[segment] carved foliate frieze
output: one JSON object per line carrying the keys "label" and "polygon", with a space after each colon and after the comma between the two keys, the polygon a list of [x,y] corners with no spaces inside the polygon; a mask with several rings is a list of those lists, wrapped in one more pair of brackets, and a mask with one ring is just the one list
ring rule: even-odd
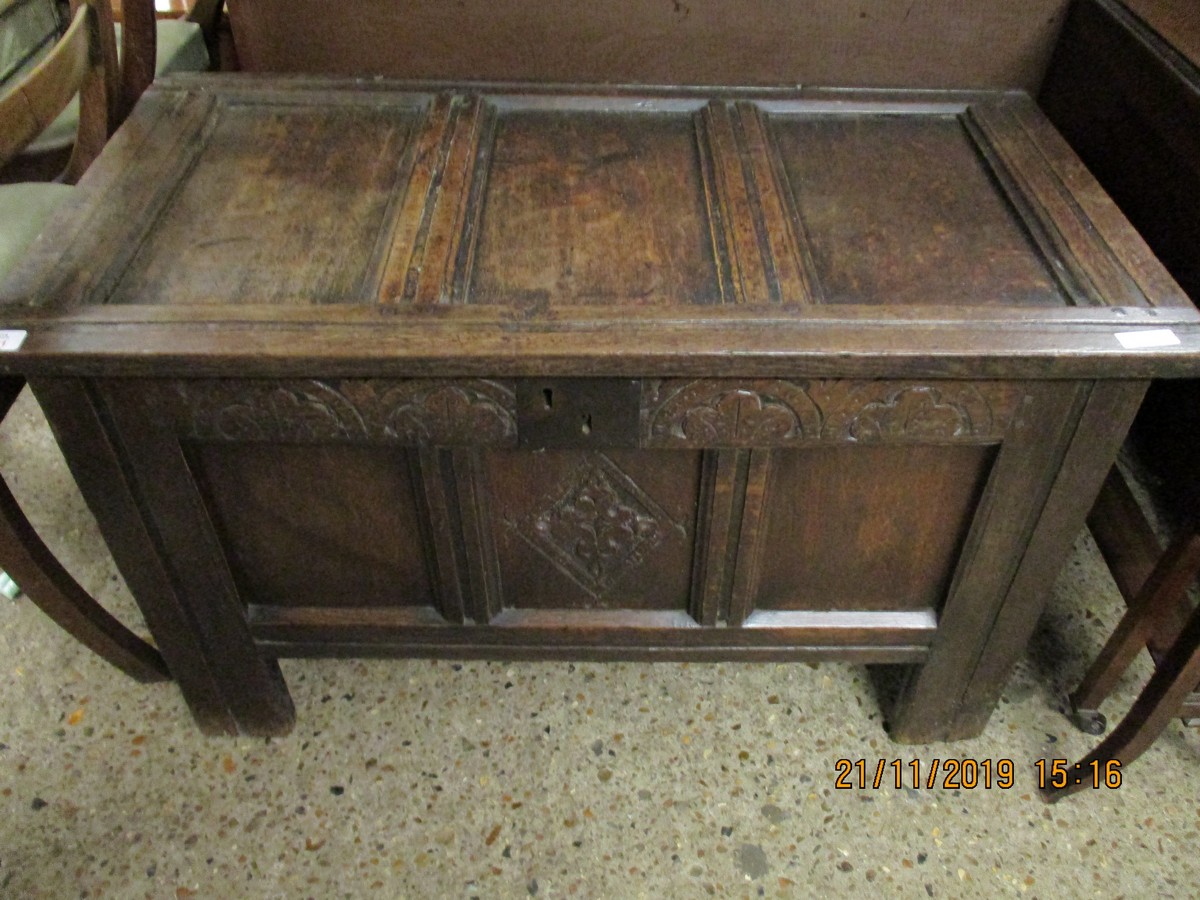
{"label": "carved foliate frieze", "polygon": [[586,463],[574,472],[554,501],[524,521],[506,520],[506,525],[564,575],[598,599],[627,572],[641,563],[648,552],[663,542],[671,532],[685,532],[678,524],[624,472],[604,454],[589,454]]}
{"label": "carved foliate frieze", "polygon": [[331,442],[380,442],[414,446],[469,446],[512,447],[516,445],[515,395],[509,386],[486,380],[449,381],[422,379],[403,380],[351,379],[339,381],[310,379],[291,381],[227,381],[179,382],[174,387],[187,415],[186,430],[193,439],[235,441]]}
{"label": "carved foliate frieze", "polygon": [[642,440],[646,447],[765,447],[809,443],[986,441],[1002,439],[1022,394],[1014,385],[949,381],[928,382],[851,380],[771,380],[701,379],[652,381],[646,384],[642,414]]}
{"label": "carved foliate frieze", "polygon": [[987,398],[973,386],[904,385],[884,392],[861,388],[847,392],[841,403],[831,403],[824,431],[834,438],[860,442],[913,439],[932,440],[985,437],[994,435],[995,417]]}

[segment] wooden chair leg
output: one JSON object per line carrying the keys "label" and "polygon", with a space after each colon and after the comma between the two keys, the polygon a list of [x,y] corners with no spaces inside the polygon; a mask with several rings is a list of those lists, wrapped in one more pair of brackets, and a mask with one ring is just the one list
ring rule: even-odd
{"label": "wooden chair leg", "polygon": [[166,665],[156,649],[129,630],[95,601],[63,567],[35,532],[4,481],[0,478],[0,566],[9,573],[33,603],[61,627],[106,661],[140,682],[155,682],[172,680]]}
{"label": "wooden chair leg", "polygon": [[[136,680],[143,682],[170,681],[171,675],[162,657],[156,649],[129,630],[97,603],[63,567],[37,534],[4,481],[0,477],[0,568],[7,572],[33,603],[62,628],[102,658]],[[4,417],[24,387],[24,378],[0,375],[0,422]]]}
{"label": "wooden chair leg", "polygon": [[1179,602],[1200,571],[1200,534],[1190,528],[1174,540],[1163,555],[1076,690],[1069,696],[1073,721],[1082,731],[1099,735],[1105,730],[1106,722],[1098,707],[1111,691],[1139,651],[1145,646],[1151,630],[1155,627],[1157,611]]}
{"label": "wooden chair leg", "polygon": [[1082,783],[1076,785],[1071,777],[1064,788],[1044,788],[1041,792],[1044,799],[1053,802],[1092,785],[1092,763],[1099,763],[1102,771],[1109,761],[1116,760],[1123,768],[1138,758],[1162,732],[1171,719],[1178,715],[1181,707],[1200,678],[1200,607],[1197,607],[1173,645],[1159,662],[1157,669],[1125,717],[1107,738],[1074,768],[1084,770],[1085,777]]}
{"label": "wooden chair leg", "polygon": [[170,682],[170,673],[159,652],[115,619],[82,588],[38,536],[5,483],[0,478],[0,563],[38,608],[80,643],[139,682]]}

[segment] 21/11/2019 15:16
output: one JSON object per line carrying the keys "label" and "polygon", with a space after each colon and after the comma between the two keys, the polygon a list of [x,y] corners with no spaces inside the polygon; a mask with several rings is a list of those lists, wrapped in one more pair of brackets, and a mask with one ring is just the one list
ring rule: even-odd
{"label": "21/11/2019 15:16", "polygon": [[1122,785],[1121,761],[1117,760],[1092,760],[1086,764],[1071,765],[1067,760],[1062,759],[1036,760],[1034,767],[1036,771],[1039,790],[1053,789],[1058,790],[1071,786],[1082,786],[1096,789],[1105,788],[1116,789]]}
{"label": "21/11/2019 15:16", "polygon": [[[873,765],[862,759],[854,761],[842,757],[835,762],[835,789],[878,789],[886,785],[930,789],[1011,789],[1016,787],[1016,766],[1012,759],[940,759],[907,761],[879,759]],[[1121,784],[1120,762],[1115,760],[1105,762],[1095,761],[1086,767],[1072,766],[1065,759],[1037,760],[1033,765],[1038,789],[1061,788],[1071,785],[1089,785],[1094,788],[1118,788]]]}

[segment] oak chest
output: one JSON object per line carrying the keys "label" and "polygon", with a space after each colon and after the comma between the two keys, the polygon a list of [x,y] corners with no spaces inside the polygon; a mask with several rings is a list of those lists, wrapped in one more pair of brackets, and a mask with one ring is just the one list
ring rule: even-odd
{"label": "oak chest", "polygon": [[832,658],[910,667],[889,719],[898,740],[968,737],[982,729],[1150,378],[1197,372],[1198,315],[1025,95],[570,89],[211,77],[166,81],[149,93],[3,294],[5,327],[29,331],[21,350],[0,355],[0,369],[28,375],[111,548],[199,722],[207,731],[284,732],[295,715],[274,659],[289,654],[772,660]]}

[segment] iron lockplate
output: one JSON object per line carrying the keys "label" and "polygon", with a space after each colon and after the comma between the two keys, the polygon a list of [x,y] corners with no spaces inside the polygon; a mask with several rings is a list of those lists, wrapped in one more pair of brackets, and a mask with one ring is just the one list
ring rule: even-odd
{"label": "iron lockplate", "polygon": [[641,386],[640,380],[611,378],[547,378],[518,380],[517,388],[518,446],[523,449],[637,448],[638,444]]}

